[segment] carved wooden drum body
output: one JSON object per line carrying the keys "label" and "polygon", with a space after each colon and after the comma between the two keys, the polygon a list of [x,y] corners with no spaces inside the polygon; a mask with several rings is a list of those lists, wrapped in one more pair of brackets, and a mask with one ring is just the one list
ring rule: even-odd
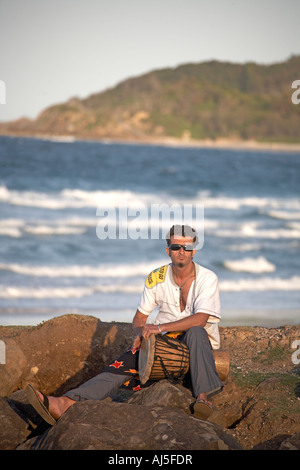
{"label": "carved wooden drum body", "polygon": [[142,384],[146,383],[149,380],[159,380],[164,378],[168,378],[174,380],[178,380],[186,374],[189,368],[189,349],[184,343],[165,335],[151,335],[147,342],[143,339],[139,353],[139,377]]}
{"label": "carved wooden drum body", "polygon": [[[189,370],[189,350],[186,344],[166,335],[151,335],[147,342],[143,338],[139,354],[139,376],[141,384],[145,384],[149,380],[160,380],[165,378],[176,381],[180,381]],[[213,350],[214,358],[217,372],[221,380],[225,381],[229,373],[230,361],[229,351],[226,349]]]}

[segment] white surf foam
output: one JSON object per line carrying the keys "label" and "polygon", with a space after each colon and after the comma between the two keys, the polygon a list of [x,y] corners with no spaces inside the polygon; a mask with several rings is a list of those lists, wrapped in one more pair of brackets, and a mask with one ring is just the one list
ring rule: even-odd
{"label": "white surf foam", "polygon": [[95,266],[85,265],[57,266],[31,266],[14,263],[0,263],[0,269],[24,275],[33,276],[40,276],[52,278],[61,277],[68,277],[79,278],[83,277],[112,278],[128,278],[138,276],[147,276],[152,271],[154,266],[159,267],[166,264],[166,258],[149,263],[139,263],[119,265],[107,264],[99,265]]}
{"label": "white surf foam", "polygon": [[0,236],[6,236],[11,237],[18,238],[22,237],[22,231],[21,229],[24,225],[24,220],[20,219],[0,219]]}
{"label": "white surf foam", "polygon": [[[76,286],[70,287],[21,287],[0,285],[0,298],[4,299],[29,298],[33,299],[74,298],[80,298],[93,295],[99,292],[116,294],[120,293],[141,294],[143,287],[143,282],[136,282],[134,283],[113,283],[109,285],[98,285],[87,287],[80,287]],[[299,291],[300,287],[300,276],[295,276],[289,279],[273,278],[245,279],[222,281],[220,283],[220,292],[234,292],[251,291],[255,292],[268,291]]]}
{"label": "white surf foam", "polygon": [[23,236],[23,234],[21,230],[17,228],[11,227],[0,227],[0,236],[3,236],[15,238],[19,238]]}
{"label": "white surf foam", "polygon": [[257,251],[261,250],[262,245],[261,244],[253,243],[244,243],[240,244],[235,244],[228,247],[228,250],[233,251],[243,252],[250,251]]}
{"label": "white surf foam", "polygon": [[24,228],[25,232],[40,236],[47,235],[63,235],[78,234],[82,234],[86,232],[85,228],[76,227],[72,227],[64,225],[58,226],[40,225],[38,226],[27,226]]}
{"label": "white surf foam", "polygon": [[259,291],[300,291],[300,276],[294,276],[286,279],[278,278],[266,278],[266,277],[255,279],[249,279],[229,280],[220,282],[220,290],[226,292]]}
{"label": "white surf foam", "polygon": [[161,198],[152,194],[135,193],[131,191],[114,190],[110,191],[86,191],[78,189],[65,189],[57,193],[45,193],[29,191],[23,191],[9,190],[4,186],[0,186],[0,202],[21,206],[27,206],[55,210],[59,209],[92,207],[95,208],[99,207],[110,208],[114,208],[126,203],[127,207],[137,208],[142,207],[151,203],[157,203],[161,201]]}
{"label": "white surf foam", "polygon": [[[0,186],[0,202],[22,206],[40,207],[46,209],[56,209],[75,208],[94,207],[115,208],[122,204],[132,208],[141,208],[155,204],[160,204],[171,198],[165,194],[139,193],[128,190],[116,190],[104,191],[100,190],[92,191],[87,191],[79,189],[65,189],[56,193],[46,193],[30,191],[25,191],[9,190],[4,186]],[[182,205],[186,203],[203,205],[205,209],[215,208],[232,210],[236,210],[245,207],[252,207],[256,209],[277,210],[282,211],[282,213],[293,211],[300,211],[300,201],[295,198],[276,198],[252,197],[236,198],[220,195],[213,197],[209,192],[199,191],[194,198],[178,199],[172,197],[172,203],[178,203]]]}
{"label": "white surf foam", "polygon": [[32,288],[28,287],[21,287],[0,285],[0,298],[5,299],[29,298],[34,299],[73,298],[80,298],[93,295],[98,292],[107,293],[141,293],[143,288],[143,282],[138,284],[122,285],[111,284],[113,285],[101,285],[90,287],[61,287],[63,288],[55,287],[36,287]]}
{"label": "white surf foam", "polygon": [[300,219],[300,212],[282,211],[270,211],[265,214],[273,218],[285,220],[291,220],[296,219],[296,220]]}
{"label": "white surf foam", "polygon": [[0,236],[17,237],[19,238],[23,236],[27,233],[37,236],[41,236],[82,234],[86,232],[89,227],[96,228],[98,222],[97,218],[75,217],[69,218],[48,220],[40,220],[28,221],[20,219],[0,219]]}
{"label": "white surf foam", "polygon": [[264,208],[272,210],[273,209],[283,209],[282,213],[293,210],[293,211],[300,210],[300,203],[299,199],[293,198],[282,198],[250,197],[236,198],[224,196],[220,195],[215,197],[211,197],[210,195],[203,195],[200,191],[197,196],[197,202],[204,204],[205,208],[215,208],[232,210],[236,210],[240,209],[244,207],[252,207],[256,209],[264,209]]}
{"label": "white surf foam", "polygon": [[257,273],[255,274],[261,273],[272,272],[276,270],[276,266],[268,261],[267,259],[262,256],[255,258],[246,258],[238,260],[231,260],[223,262],[223,266],[231,271],[240,272]]}
{"label": "white surf foam", "polygon": [[53,288],[55,287],[47,288],[33,288],[10,286],[5,286],[1,285],[0,288],[0,298],[6,299],[15,298],[13,299],[20,298],[43,299],[48,298],[72,298],[70,297],[78,298],[90,295],[92,295],[94,291],[92,288],[80,288],[76,287],[70,288]]}
{"label": "white surf foam", "polygon": [[220,227],[211,231],[208,229],[206,234],[210,235],[227,238],[254,238],[277,239],[300,238],[300,227],[293,226],[284,228],[277,228],[267,229],[263,227],[260,223],[256,222],[247,222],[244,224],[227,224],[225,228]]}
{"label": "white surf foam", "polygon": [[[117,230],[121,230],[130,237],[136,236],[140,234],[140,238],[147,237],[159,238],[159,233],[167,233],[173,221],[172,216],[172,212],[165,217],[162,217],[162,212],[157,212],[150,210],[143,210],[139,215],[135,208],[132,212],[128,211],[128,217],[118,215],[116,211],[109,214],[104,214],[104,211],[100,211],[98,216],[88,218],[80,216],[61,219],[28,220],[16,219],[4,219],[0,220],[0,235],[15,237],[21,237],[25,234],[29,233],[36,236],[41,236],[82,234],[86,232],[88,228],[94,228],[99,237],[107,238],[107,227],[109,223],[110,231],[116,234],[113,238],[117,238]],[[201,232],[206,229],[213,229],[218,227],[219,223],[215,220],[207,218],[203,221],[203,213],[195,215],[195,213],[190,214],[178,206],[178,222],[183,222],[195,226],[200,236]]]}

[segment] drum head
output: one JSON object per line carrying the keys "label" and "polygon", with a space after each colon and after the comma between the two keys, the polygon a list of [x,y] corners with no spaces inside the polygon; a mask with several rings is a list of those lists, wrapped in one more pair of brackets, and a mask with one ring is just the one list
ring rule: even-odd
{"label": "drum head", "polygon": [[155,335],[151,334],[147,342],[143,337],[139,353],[139,377],[141,384],[145,384],[148,380],[151,373],[152,368],[154,360],[155,346]]}

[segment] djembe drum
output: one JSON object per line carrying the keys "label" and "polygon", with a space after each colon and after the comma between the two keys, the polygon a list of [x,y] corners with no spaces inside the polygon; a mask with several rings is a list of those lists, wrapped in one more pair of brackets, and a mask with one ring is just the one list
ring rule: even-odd
{"label": "djembe drum", "polygon": [[[139,376],[141,384],[145,384],[149,380],[160,380],[166,378],[176,382],[180,381],[189,370],[189,350],[186,344],[180,341],[165,335],[150,335],[148,342],[143,339],[139,353]],[[220,379],[224,382],[228,376],[230,365],[230,358],[228,349],[218,349],[213,351],[216,369]]]}
{"label": "djembe drum", "polygon": [[151,334],[147,342],[143,338],[139,354],[139,377],[141,384],[145,384],[149,380],[159,380],[165,378],[174,381],[180,381],[188,371],[189,367],[189,350],[185,343],[177,340],[166,335],[155,335]]}

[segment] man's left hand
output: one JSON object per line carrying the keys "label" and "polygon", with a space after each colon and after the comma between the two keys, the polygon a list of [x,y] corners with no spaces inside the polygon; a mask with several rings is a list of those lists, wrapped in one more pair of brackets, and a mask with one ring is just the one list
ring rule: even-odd
{"label": "man's left hand", "polygon": [[155,335],[160,333],[160,332],[157,325],[149,324],[147,324],[143,326],[142,331],[142,335],[146,341],[148,340],[151,334],[155,334]]}

